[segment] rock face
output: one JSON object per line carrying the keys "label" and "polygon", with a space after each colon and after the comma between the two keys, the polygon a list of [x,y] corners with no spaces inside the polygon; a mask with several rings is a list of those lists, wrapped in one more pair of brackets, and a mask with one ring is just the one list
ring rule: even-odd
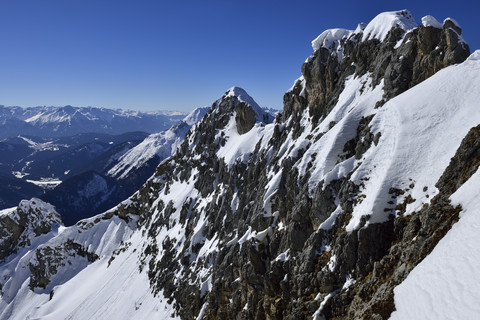
{"label": "rock face", "polygon": [[241,134],[247,133],[254,126],[255,122],[255,114],[254,110],[250,106],[243,102],[241,102],[236,105],[235,110],[236,114],[235,119],[238,133]]}
{"label": "rock face", "polygon": [[363,26],[339,39],[334,46],[337,51],[332,51],[332,47],[319,47],[302,67],[303,78],[294,86],[293,90],[285,95],[283,120],[300,112],[310,106],[309,111],[315,121],[324,118],[336,104],[339,96],[344,88],[345,79],[354,74],[358,76],[371,72],[374,86],[384,81],[384,99],[379,101],[379,105],[419,83],[445,67],[457,63],[463,62],[470,54],[469,46],[461,38],[462,30],[453,20],[447,19],[441,29],[431,26],[419,26],[405,34],[406,30],[396,27],[390,30],[383,41],[375,38],[363,42],[364,32],[359,32]]}
{"label": "rock face", "polygon": [[[405,195],[409,190],[391,188],[392,203],[396,204],[385,222],[369,224],[369,215],[365,215],[354,229],[347,230],[355,207],[363,201],[363,183],[352,182],[353,171],[337,179],[331,179],[312,187],[309,183],[315,173],[313,169],[302,173],[298,164],[314,143],[328,133],[312,130],[313,136],[305,138],[308,123],[304,121],[306,111],[314,126],[324,121],[339,102],[348,78],[368,75],[359,92],[383,88],[380,99],[369,102],[376,109],[390,99],[428,78],[442,68],[465,60],[469,54],[468,46],[460,40],[461,31],[453,29],[448,19],[442,29],[420,26],[412,30],[392,28],[383,41],[373,38],[362,42],[362,32],[338,40],[342,48],[342,57],[330,48],[320,47],[301,68],[303,76],[285,96],[284,111],[271,133],[264,135],[247,161],[238,161],[232,164],[217,155],[228,142],[227,128],[234,109],[228,94],[216,104],[195,131],[191,131],[177,156],[157,170],[159,196],[158,219],[144,216],[142,226],[152,238],[143,255],[153,289],[170,298],[181,318],[193,319],[200,314],[205,319],[307,319],[313,316],[340,319],[387,319],[394,309],[393,288],[407,276],[409,271],[424,258],[458,218],[460,208],[449,205],[448,197],[452,191],[439,193],[421,210],[403,217],[406,207],[415,200]],[[370,124],[375,114],[367,114],[355,124],[353,137],[344,144],[337,163],[351,159],[362,160],[364,154],[381,140],[381,132],[373,133]],[[201,197],[187,196],[181,208],[168,201],[168,188],[192,180]],[[235,120],[239,135],[252,130],[254,117],[251,110],[237,103]],[[160,240],[156,235],[161,230],[175,228],[172,218],[178,215],[185,232],[183,240],[167,237]],[[304,142],[285,158],[285,146],[291,138]],[[328,121],[327,131],[335,129],[336,121]],[[449,41],[457,34],[457,42]],[[271,193],[274,184],[279,189]],[[326,222],[330,228],[321,228]]]}
{"label": "rock face", "polygon": [[[312,42],[315,51],[302,67],[302,76],[286,94],[284,111],[275,118],[261,109],[243,89],[233,87],[215,102],[202,120],[191,128],[177,152],[158,166],[153,177],[129,199],[106,213],[78,223],[29,253],[27,265],[30,273],[23,275],[35,293],[61,286],[89,263],[101,288],[114,287],[115,277],[100,277],[110,270],[117,276],[126,268],[134,281],[146,281],[154,298],[143,291],[131,306],[130,318],[141,318],[141,308],[152,308],[151,316],[192,319],[388,319],[394,308],[394,288],[425,258],[459,218],[462,206],[450,204],[449,197],[476,172],[480,163],[478,96],[475,91],[480,85],[480,58],[476,55],[442,73],[434,74],[442,68],[466,60],[469,48],[461,38],[461,31],[453,20],[446,20],[441,28],[429,19],[420,27],[405,10],[383,14],[354,31],[339,29],[328,30]],[[27,315],[36,317],[52,309],[38,301],[39,307]],[[82,263],[69,274],[65,268],[74,258]],[[61,293],[53,295],[52,303],[62,301]],[[101,316],[113,315],[111,306]],[[95,301],[89,300],[81,306],[89,307]],[[0,300],[0,306],[15,307]],[[19,283],[12,274],[10,284]],[[128,303],[117,307],[127,311]],[[387,29],[377,21],[387,22]]]}
{"label": "rock face", "polygon": [[0,262],[17,251],[21,247],[29,246],[35,237],[51,232],[54,226],[62,224],[60,215],[55,210],[53,206],[38,199],[34,198],[28,201],[23,199],[16,208],[4,210],[0,216]]}

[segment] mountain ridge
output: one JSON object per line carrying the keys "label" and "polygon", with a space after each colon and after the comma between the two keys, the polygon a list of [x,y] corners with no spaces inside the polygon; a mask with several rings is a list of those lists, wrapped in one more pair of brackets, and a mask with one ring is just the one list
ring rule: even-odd
{"label": "mountain ridge", "polygon": [[184,113],[166,112],[144,112],[128,110],[90,107],[74,107],[70,106],[58,107],[32,107],[28,108],[0,106],[0,139],[13,136],[22,135],[30,135],[42,137],[54,137],[69,136],[81,133],[95,133],[120,134],[128,132],[139,131],[150,133],[158,132],[167,129],[175,122],[184,117]]}
{"label": "mountain ridge", "polygon": [[[478,188],[478,127],[480,115],[476,107],[480,85],[478,50],[470,56],[468,46],[463,44],[457,24],[448,18],[440,29],[427,23],[408,31],[394,25],[383,37],[383,31],[376,34],[384,40],[358,33],[324,41],[302,67],[302,76],[284,96],[284,111],[275,118],[267,113],[260,113],[231,89],[214,103],[202,120],[191,128],[177,152],[158,166],[153,176],[131,197],[114,208],[63,230],[24,256],[14,256],[15,263],[0,265],[0,283],[2,294],[0,318],[88,318],[100,315],[121,318],[157,317],[191,319],[339,319],[388,319],[394,310],[404,312],[405,305],[394,291],[424,259],[436,250],[436,246],[462,216],[463,210],[477,193],[471,192],[449,199],[465,185]],[[478,306],[459,300],[449,312],[468,317],[478,311]],[[16,274],[11,270],[18,265],[28,267],[29,273]],[[79,258],[82,270],[64,267]],[[477,285],[462,278],[464,286]],[[49,264],[49,270],[41,270],[42,263]],[[440,300],[435,306],[441,311],[442,304]],[[408,15],[403,10],[393,15]]]}

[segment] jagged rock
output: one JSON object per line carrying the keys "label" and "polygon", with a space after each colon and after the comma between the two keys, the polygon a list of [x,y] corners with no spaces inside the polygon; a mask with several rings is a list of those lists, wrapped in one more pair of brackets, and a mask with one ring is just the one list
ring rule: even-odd
{"label": "jagged rock", "polygon": [[[296,119],[309,105],[309,111],[315,122],[322,119],[328,114],[336,103],[344,85],[345,79],[352,74],[361,75],[372,71],[374,85],[378,85],[383,78],[385,91],[383,103],[426,79],[446,66],[462,62],[469,56],[470,52],[469,46],[461,38],[461,28],[448,18],[444,24],[442,29],[420,26],[407,33],[402,41],[402,36],[405,31],[398,27],[392,28],[387,35],[385,40],[372,39],[365,41],[361,41],[362,33],[354,34],[340,40],[338,46],[343,47],[342,57],[324,47],[318,48],[302,67],[302,78],[296,82],[292,90],[285,94],[283,120],[287,120],[290,115],[296,115]],[[401,44],[397,47],[399,40]]]}
{"label": "jagged rock", "polygon": [[86,258],[88,262],[93,262],[99,258],[99,256],[92,252],[88,251],[79,244],[69,239],[66,243],[58,247],[50,247],[48,246],[35,250],[35,259],[28,264],[31,273],[29,287],[33,290],[36,288],[41,288],[46,289],[51,281],[50,279],[58,272],[60,267],[64,267],[68,264],[72,264],[74,260],[78,265],[79,261],[74,258],[78,257]]}
{"label": "jagged rock", "polygon": [[249,131],[254,125],[256,121],[255,117],[255,113],[251,106],[247,105],[246,103],[240,102],[235,106],[235,110],[236,114],[235,119],[238,133],[243,134]]}
{"label": "jagged rock", "polygon": [[0,262],[17,251],[20,247],[29,245],[34,238],[51,231],[54,226],[62,224],[60,215],[55,210],[53,206],[35,197],[30,200],[22,200],[19,204],[17,208],[13,208],[7,213],[0,215]]}
{"label": "jagged rock", "polygon": [[[417,27],[406,30],[394,25],[384,37],[363,33],[363,29],[339,32],[348,36],[322,43],[302,67],[303,76],[284,97],[285,108],[274,124],[262,126],[270,118],[259,110],[242,89],[233,88],[215,102],[203,120],[190,131],[178,152],[159,166],[154,176],[129,200],[93,220],[78,223],[79,233],[111,220],[124,224],[138,221],[134,237],[138,246],[121,257],[130,261],[144,275],[156,300],[153,308],[170,306],[173,314],[184,319],[309,319],[387,319],[394,309],[393,288],[404,280],[412,269],[429,254],[458,218],[461,207],[450,205],[448,197],[478,169],[478,126],[469,133],[437,184],[439,192],[435,195],[434,182],[416,181],[417,177],[386,176],[404,162],[392,158],[412,157],[415,152],[403,153],[401,147],[409,149],[397,140],[405,130],[404,117],[393,101],[376,110],[390,99],[430,76],[440,68],[461,58],[457,53],[445,60],[436,49],[455,51],[455,33],[460,37],[458,27],[448,27],[448,19],[443,28]],[[88,263],[95,253],[71,244],[66,253],[56,246],[40,247],[31,265],[31,285],[37,291],[52,285],[51,277],[57,275],[70,254],[85,255],[81,261]],[[338,103],[342,90],[353,83],[354,92]],[[415,202],[419,189],[432,195]],[[394,13],[408,19],[407,11]],[[459,48],[465,50],[458,37]],[[109,259],[110,268],[116,264]],[[58,299],[57,290],[52,300]]]}

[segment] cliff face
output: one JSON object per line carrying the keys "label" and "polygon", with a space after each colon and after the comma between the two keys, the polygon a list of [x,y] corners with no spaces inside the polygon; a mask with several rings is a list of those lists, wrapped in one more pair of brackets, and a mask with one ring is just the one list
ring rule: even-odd
{"label": "cliff face", "polygon": [[[154,290],[172,298],[181,318],[194,319],[199,313],[207,319],[245,318],[268,319],[301,319],[313,316],[331,318],[387,318],[394,309],[393,290],[432,249],[458,218],[460,208],[449,204],[448,198],[454,190],[444,188],[444,176],[460,169],[453,164],[444,171],[449,158],[437,160],[446,164],[428,182],[406,169],[402,178],[388,173],[396,166],[408,166],[400,161],[383,167],[382,162],[390,162],[395,146],[392,141],[400,131],[388,127],[401,124],[400,118],[392,118],[391,114],[405,113],[405,119],[416,109],[394,110],[403,106],[385,104],[388,100],[418,84],[446,66],[464,61],[469,55],[468,46],[460,40],[461,31],[452,20],[446,20],[443,26],[414,26],[408,31],[394,25],[385,35],[368,34],[361,28],[343,33],[340,39],[328,34],[302,68],[303,75],[286,95],[284,111],[273,125],[240,126],[232,121],[246,118],[234,105],[231,91],[215,104],[207,116],[189,135],[180,152],[157,170],[157,178],[161,183],[157,214],[147,217],[144,226],[150,236],[150,243],[144,253],[145,261],[149,261],[148,272]],[[245,142],[236,136],[235,127],[241,135],[250,133],[249,150],[244,149]],[[172,228],[181,236],[159,236]],[[394,13],[402,19],[411,20],[407,11]],[[411,162],[412,167],[428,167]]]}
{"label": "cliff face", "polygon": [[[422,25],[417,25],[406,10],[381,14],[370,23],[354,30],[332,29],[323,33],[313,42],[314,52],[302,67],[302,76],[284,96],[284,111],[274,119],[260,108],[244,90],[234,87],[215,102],[202,120],[191,128],[176,154],[161,164],[152,178],[128,200],[104,214],[81,222],[42,245],[41,262],[30,253],[31,274],[24,277],[43,280],[30,282],[33,291],[60,285],[60,293],[51,294],[51,301],[37,309],[31,315],[38,316],[64,301],[61,291],[73,283],[88,291],[78,280],[84,274],[94,274],[100,288],[118,288],[120,279],[129,287],[139,288],[146,283],[152,294],[128,290],[136,304],[118,303],[114,306],[122,317],[170,316],[188,319],[387,319],[395,308],[394,289],[433,249],[459,217],[462,207],[451,203],[450,196],[477,171],[480,114],[476,107],[480,84],[480,58],[478,52],[471,56],[457,24],[449,18],[442,25],[431,17],[425,17]],[[66,266],[70,255],[49,254],[62,243],[84,263],[85,271],[75,270],[60,280],[51,279],[36,266],[50,259],[58,266]],[[114,315],[112,307],[99,306],[90,298],[60,311],[72,317],[76,307],[86,306],[81,316]],[[121,290],[114,293],[115,301],[125,301]],[[15,308],[6,303],[8,312],[0,316],[15,314]],[[101,302],[104,295],[95,295]]]}

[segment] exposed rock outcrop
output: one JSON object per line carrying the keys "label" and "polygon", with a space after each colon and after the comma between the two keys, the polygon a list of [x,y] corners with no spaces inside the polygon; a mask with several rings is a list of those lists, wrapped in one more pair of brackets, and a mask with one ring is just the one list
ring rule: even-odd
{"label": "exposed rock outcrop", "polygon": [[343,48],[339,53],[331,48],[322,46],[315,51],[302,67],[303,78],[295,84],[293,90],[285,95],[283,119],[287,119],[291,115],[297,116],[309,106],[309,111],[315,122],[322,119],[330,112],[337,102],[338,98],[344,87],[345,79],[351,75],[360,76],[368,72],[372,73],[373,83],[377,86],[383,79],[384,87],[384,99],[379,102],[379,106],[389,99],[401,93],[426,79],[446,66],[462,62],[470,55],[470,49],[461,36],[462,30],[452,19],[446,19],[441,30],[432,26],[419,26],[411,30],[404,30],[399,27],[395,27],[390,30],[383,41],[374,38],[362,42],[363,33],[360,26],[355,32],[347,33],[344,37],[337,40],[336,48]]}
{"label": "exposed rock outcrop", "polygon": [[35,237],[51,232],[54,227],[62,224],[60,215],[55,210],[53,206],[38,199],[34,198],[30,200],[22,200],[17,208],[6,209],[0,217],[0,262],[15,252],[21,247],[29,246]]}

